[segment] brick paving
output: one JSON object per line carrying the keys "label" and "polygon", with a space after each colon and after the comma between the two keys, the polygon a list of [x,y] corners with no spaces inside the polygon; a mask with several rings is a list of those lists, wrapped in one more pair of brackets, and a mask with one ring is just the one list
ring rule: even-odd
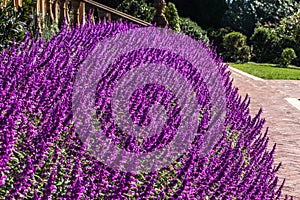
{"label": "brick paving", "polygon": [[234,80],[233,85],[239,88],[239,93],[243,98],[247,92],[250,97],[250,112],[253,117],[262,106],[263,111],[262,117],[266,119],[264,129],[269,126],[269,130],[268,134],[270,139],[269,145],[270,149],[276,142],[277,146],[275,156],[275,165],[282,161],[282,166],[278,173],[278,175],[281,181],[286,178],[283,194],[293,195],[295,200],[300,200],[300,111],[285,100],[285,98],[295,98],[300,99],[300,81],[278,80],[255,80],[250,77],[241,74],[234,70],[230,69],[228,70],[232,72],[231,76]]}

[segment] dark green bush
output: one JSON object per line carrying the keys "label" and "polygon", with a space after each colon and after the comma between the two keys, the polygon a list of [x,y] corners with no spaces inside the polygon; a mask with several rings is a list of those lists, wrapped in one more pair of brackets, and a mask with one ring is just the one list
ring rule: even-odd
{"label": "dark green bush", "polygon": [[123,12],[128,14],[145,21],[151,23],[154,17],[155,12],[155,8],[149,5],[144,1],[146,0],[124,0],[116,9]]}
{"label": "dark green bush", "polygon": [[289,65],[292,61],[293,60],[296,58],[297,58],[297,56],[294,50],[295,49],[289,48],[285,48],[282,52],[281,56],[282,60],[282,64],[285,66]]}
{"label": "dark green bush", "polygon": [[[4,4],[0,8],[0,51],[7,48],[12,44],[13,40],[16,42],[21,41],[27,32],[34,36],[37,34],[37,24],[34,15],[35,11],[34,10],[36,2],[35,0],[24,0],[21,6],[20,5],[16,11],[12,1],[11,0]],[[4,0],[0,0],[1,3]]]}
{"label": "dark green bush", "polygon": [[227,9],[223,16],[222,21],[222,26],[227,26],[232,28],[233,30],[238,31],[248,36],[252,34],[253,30],[255,27],[255,23],[258,21],[255,8],[251,6],[250,5],[250,1],[239,0],[235,0],[228,4],[229,9]]}
{"label": "dark green bush", "polygon": [[50,18],[51,17],[47,15],[45,18],[45,26],[43,27],[41,35],[44,40],[47,41],[51,40],[53,36],[59,32],[59,28],[58,24],[54,23],[51,23]]}
{"label": "dark green bush", "polygon": [[271,36],[269,29],[263,27],[260,27],[256,28],[253,34],[250,38],[250,41],[253,46],[253,59],[257,62],[265,62],[267,58],[269,49],[270,47],[270,34]]}
{"label": "dark green bush", "polygon": [[280,41],[280,37],[279,37],[277,32],[274,29],[262,27],[257,27],[259,28],[256,28],[253,35],[251,36],[250,40],[252,47],[253,45],[253,50],[252,55],[253,53],[253,61],[259,62],[261,63],[263,62],[278,63],[280,56],[282,49]]}
{"label": "dark green bush", "polygon": [[164,14],[167,20],[170,27],[174,30],[178,32],[180,32],[180,21],[177,9],[175,5],[176,4],[174,4],[170,2],[167,5],[167,6],[164,11]]}
{"label": "dark green bush", "polygon": [[249,46],[248,45],[244,45],[246,46],[241,47],[238,52],[238,57],[239,55],[240,62],[249,62],[251,58],[251,50]]}
{"label": "dark green bush", "polygon": [[207,35],[208,35],[209,40],[213,42],[213,44],[216,48],[217,53],[221,56],[225,53],[225,48],[223,43],[223,39],[225,35],[231,32],[233,32],[233,30],[228,27],[224,28],[217,29],[213,28],[208,29]]}
{"label": "dark green bush", "polygon": [[[294,49],[296,54],[296,55],[300,55],[300,12],[298,12],[293,15],[282,19],[278,27],[276,27],[276,30],[279,34],[281,38],[282,51],[282,49],[290,47]],[[300,57],[298,56],[297,58],[293,60],[292,64],[299,66],[300,66]]]}
{"label": "dark green bush", "polygon": [[205,43],[209,43],[209,40],[207,36],[207,32],[200,27],[197,23],[193,21],[189,18],[184,18],[180,17],[180,24],[181,30],[184,34],[189,35],[195,39],[197,40],[201,40]]}
{"label": "dark green bush", "polygon": [[226,34],[224,38],[224,45],[227,50],[234,53],[235,52],[237,52],[238,48],[243,47],[246,43],[247,37],[242,34],[243,33],[237,32],[232,32],[227,34]]}
{"label": "dark green bush", "polygon": [[279,23],[282,18],[293,14],[298,10],[296,0],[234,0],[232,1],[228,1],[229,9],[225,13],[223,17],[222,24],[224,26],[229,26],[235,30],[241,32],[249,37],[253,34],[256,22],[265,23],[269,22],[274,23]]}
{"label": "dark green bush", "polygon": [[226,34],[224,37],[224,41],[223,41],[226,52],[224,55],[224,59],[228,61],[232,61],[235,62],[239,61],[241,62],[245,62],[249,61],[250,55],[250,47],[246,45],[247,38],[246,36],[239,32],[233,32]]}
{"label": "dark green bush", "polygon": [[[253,46],[253,61],[259,62],[263,62],[276,63],[276,64],[281,63],[281,54],[284,49],[289,47],[294,49],[297,55],[300,55],[300,27],[299,23],[300,17],[300,13],[297,13],[292,16],[290,16],[281,20],[280,24],[266,24],[264,25],[258,24],[258,26],[255,30],[254,34],[251,36],[250,41]],[[292,64],[300,66],[300,59],[298,58],[293,60]]]}

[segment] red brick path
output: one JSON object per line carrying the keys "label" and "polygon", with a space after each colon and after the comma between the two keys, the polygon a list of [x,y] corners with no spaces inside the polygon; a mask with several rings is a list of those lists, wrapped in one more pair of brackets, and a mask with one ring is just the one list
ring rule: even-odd
{"label": "red brick path", "polygon": [[252,116],[256,114],[261,106],[263,109],[262,117],[266,119],[265,128],[269,126],[269,134],[270,140],[269,144],[270,148],[276,143],[277,143],[275,158],[275,165],[282,161],[282,166],[278,173],[281,180],[286,177],[286,180],[283,194],[293,195],[295,200],[300,200],[300,111],[287,102],[284,98],[295,98],[300,99],[300,81],[276,80],[254,80],[235,71],[229,70],[232,72],[231,76],[234,80],[233,84],[240,89],[239,92],[244,98],[246,93],[248,93],[250,97],[250,112]]}

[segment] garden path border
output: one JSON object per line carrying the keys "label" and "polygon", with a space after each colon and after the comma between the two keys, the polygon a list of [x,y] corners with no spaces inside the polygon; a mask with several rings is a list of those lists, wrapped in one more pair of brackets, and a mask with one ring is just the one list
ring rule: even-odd
{"label": "garden path border", "polygon": [[231,72],[231,76],[233,79],[233,86],[239,88],[239,94],[244,98],[247,92],[251,99],[250,108],[250,113],[253,117],[261,107],[263,111],[262,117],[266,119],[264,130],[269,127],[268,135],[270,139],[269,145],[269,149],[271,149],[275,142],[277,145],[275,155],[275,166],[282,161],[282,166],[278,172],[278,175],[281,181],[286,178],[283,194],[293,195],[295,200],[300,200],[300,111],[286,100],[292,98],[300,99],[300,80],[264,80],[253,76],[235,69],[232,67],[227,68]]}

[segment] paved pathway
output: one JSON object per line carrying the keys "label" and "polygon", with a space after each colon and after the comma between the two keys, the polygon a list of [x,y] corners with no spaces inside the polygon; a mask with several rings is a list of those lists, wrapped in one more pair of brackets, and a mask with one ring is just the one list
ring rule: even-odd
{"label": "paved pathway", "polygon": [[276,80],[256,80],[231,68],[229,69],[232,73],[231,77],[234,79],[233,85],[240,89],[239,92],[244,98],[246,93],[248,93],[250,97],[250,112],[252,116],[256,114],[261,106],[263,109],[262,117],[266,119],[265,128],[269,126],[269,134],[270,140],[269,144],[270,148],[277,142],[277,146],[275,156],[275,165],[282,161],[282,166],[278,173],[280,179],[286,178],[286,180],[283,194],[288,194],[293,195],[295,200],[300,200],[300,110],[290,104],[285,98],[295,98],[300,99],[300,81]]}

